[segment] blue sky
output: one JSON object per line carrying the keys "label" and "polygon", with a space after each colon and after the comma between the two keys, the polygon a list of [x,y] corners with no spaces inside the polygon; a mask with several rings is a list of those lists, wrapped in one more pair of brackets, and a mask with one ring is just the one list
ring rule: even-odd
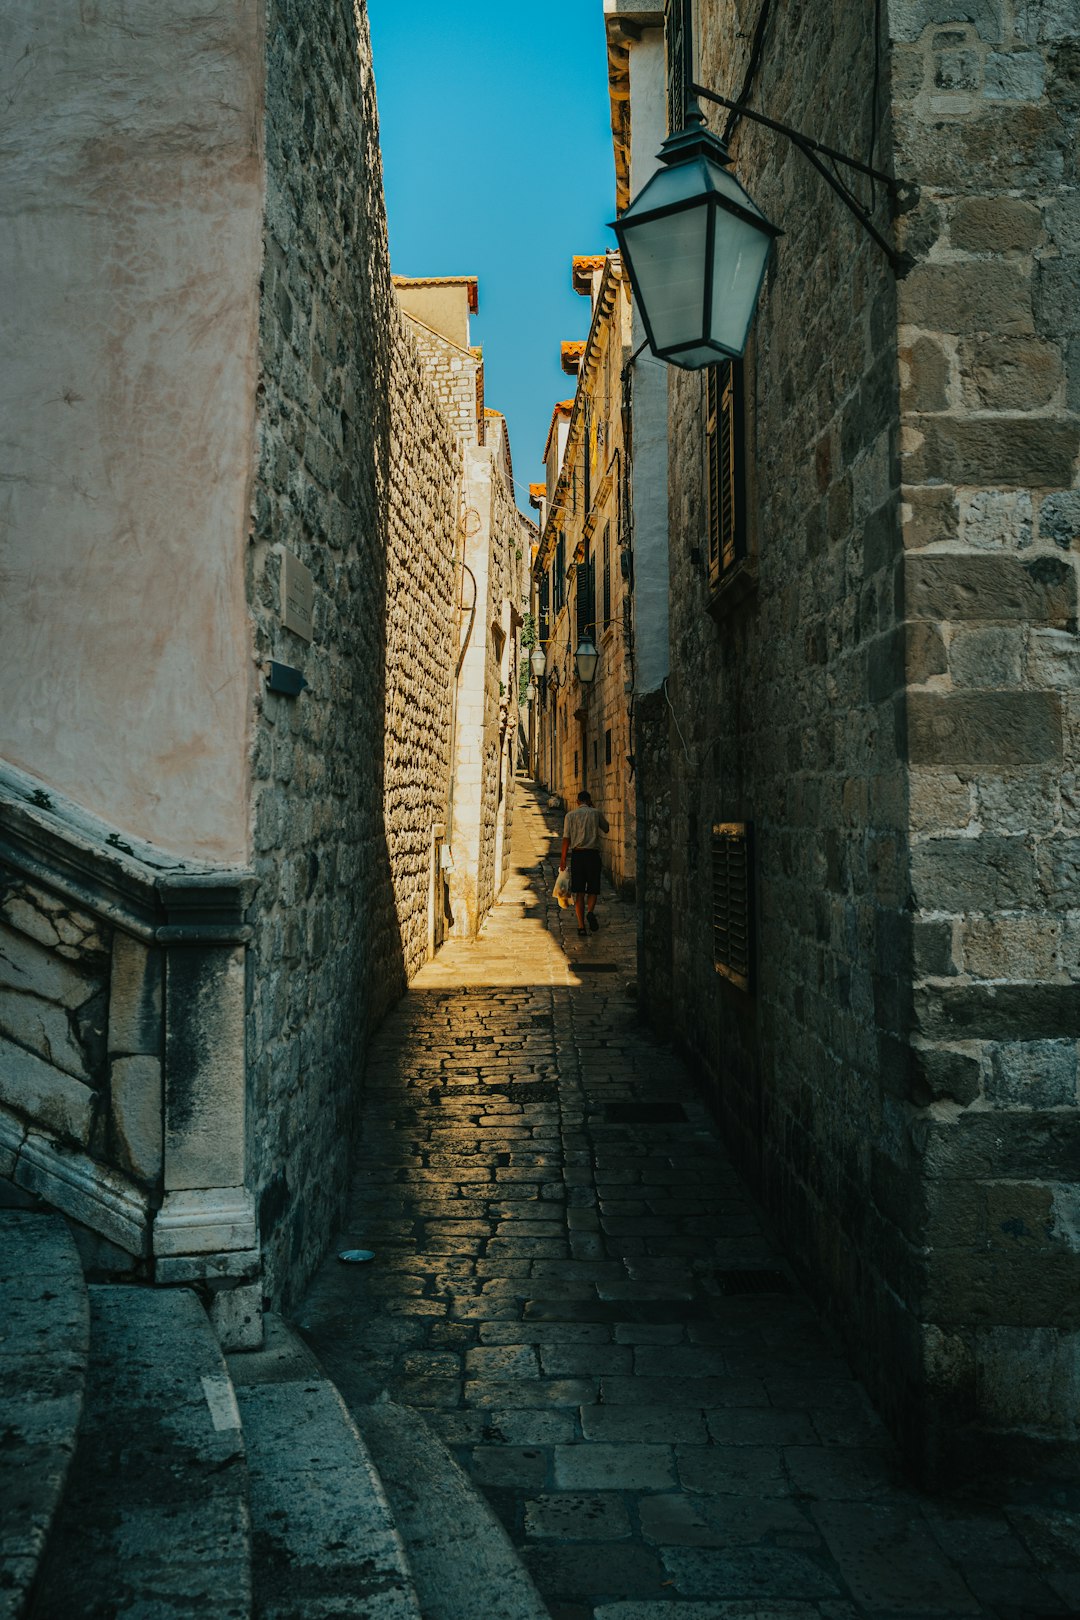
{"label": "blue sky", "polygon": [[472,341],[484,346],[486,403],[508,416],[519,505],[527,510],[527,483],[541,479],[543,446],[554,402],[573,394],[573,380],[559,368],[559,344],[587,335],[590,305],[570,287],[570,258],[615,246],[606,222],[614,217],[614,182],[602,0],[550,0],[541,8],[505,0],[474,0],[468,5],[447,4],[447,0],[369,0],[393,270],[406,275],[475,274],[479,277],[479,314],[472,320]]}

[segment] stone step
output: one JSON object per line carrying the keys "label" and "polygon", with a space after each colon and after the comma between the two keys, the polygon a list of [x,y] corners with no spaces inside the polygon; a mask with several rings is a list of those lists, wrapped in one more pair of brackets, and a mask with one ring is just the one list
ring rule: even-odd
{"label": "stone step", "polygon": [[185,1290],[154,1291],[127,1286],[90,1287],[90,1358],[80,1433],[61,1508],[55,1520],[33,1612],[35,1620],[111,1620],[118,1614],[149,1620],[249,1620],[251,1596],[247,1473],[238,1410],[225,1364],[203,1308],[193,1293]]}
{"label": "stone step", "polygon": [[311,1354],[277,1316],[265,1316],[265,1349],[234,1354],[228,1360],[243,1426],[248,1463],[253,1537],[253,1620],[420,1620],[421,1612],[402,1546],[376,1468],[340,1395]]}
{"label": "stone step", "polygon": [[445,1447],[417,1413],[385,1398],[353,1411],[376,1464],[404,1543],[425,1620],[551,1620],[548,1611],[500,1522]]}
{"label": "stone step", "polygon": [[83,1405],[89,1338],[89,1310],[83,1273],[71,1233],[61,1216],[0,1208],[0,1620],[15,1620],[25,1613],[68,1476]]}

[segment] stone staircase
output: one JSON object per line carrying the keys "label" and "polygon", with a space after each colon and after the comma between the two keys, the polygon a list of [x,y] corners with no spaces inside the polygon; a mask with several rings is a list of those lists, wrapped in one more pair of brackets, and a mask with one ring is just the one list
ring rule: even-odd
{"label": "stone staircase", "polygon": [[87,1284],[67,1224],[59,1215],[0,1208],[0,1620],[165,1620],[475,1620],[547,1620],[548,1614],[502,1528],[419,1416],[385,1401],[351,1411],[310,1351],[279,1318],[269,1317],[264,1349],[224,1357],[202,1306],[191,1291]]}

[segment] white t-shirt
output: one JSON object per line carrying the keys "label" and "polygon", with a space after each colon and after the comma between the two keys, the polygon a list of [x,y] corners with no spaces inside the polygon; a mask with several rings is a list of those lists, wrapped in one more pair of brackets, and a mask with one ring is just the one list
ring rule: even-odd
{"label": "white t-shirt", "polygon": [[580,805],[567,813],[564,822],[563,839],[569,841],[571,850],[596,850],[600,848],[599,835],[600,831],[608,832],[608,824],[605,817],[593,807]]}

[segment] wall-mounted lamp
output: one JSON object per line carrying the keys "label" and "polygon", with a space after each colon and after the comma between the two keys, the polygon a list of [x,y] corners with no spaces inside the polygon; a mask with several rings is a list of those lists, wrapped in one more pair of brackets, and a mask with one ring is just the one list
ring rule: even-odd
{"label": "wall-mounted lamp", "polygon": [[767,219],[730,171],[731,159],[724,142],[708,131],[696,97],[706,99],[787,136],[819,171],[886,254],[896,274],[902,277],[914,262],[909,255],[897,253],[841,181],[825,165],[820,154],[885,184],[893,204],[899,187],[890,176],[693,82],[692,0],[681,0],[684,81],[686,89],[683,129],[667,137],[658,154],[662,165],[613,226],[651,350],[657,357],[690,370],[743,355],[772,244],[781,231]]}
{"label": "wall-mounted lamp", "polygon": [[579,641],[575,654],[575,664],[579,682],[586,687],[590,687],[595,678],[599,655],[590,635],[586,632]]}
{"label": "wall-mounted lamp", "polygon": [[537,695],[537,685],[531,680],[527,685],[525,691],[525,695],[527,703],[533,703]]}
{"label": "wall-mounted lamp", "polygon": [[530,657],[530,665],[533,676],[539,681],[544,677],[547,663],[546,655],[542,647],[538,644],[532,651]]}

